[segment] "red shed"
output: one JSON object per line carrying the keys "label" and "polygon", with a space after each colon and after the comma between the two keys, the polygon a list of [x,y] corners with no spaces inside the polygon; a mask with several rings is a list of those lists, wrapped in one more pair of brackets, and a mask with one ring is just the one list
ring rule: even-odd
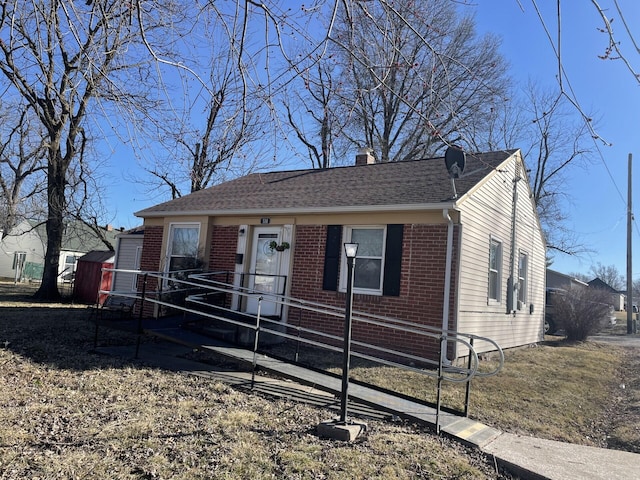
{"label": "red shed", "polygon": [[102,268],[113,268],[115,255],[114,251],[91,251],[78,259],[73,292],[73,296],[76,302],[91,303],[98,303],[103,304],[107,297],[106,294],[97,295],[100,290],[109,291],[111,287],[113,272],[102,272]]}

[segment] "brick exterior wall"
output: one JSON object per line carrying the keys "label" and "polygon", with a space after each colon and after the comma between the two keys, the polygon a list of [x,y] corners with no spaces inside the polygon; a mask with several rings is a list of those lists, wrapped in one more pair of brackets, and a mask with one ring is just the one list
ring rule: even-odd
{"label": "brick exterior wall", "polygon": [[[400,296],[354,295],[353,309],[440,328],[442,324],[442,302],[444,294],[447,225],[404,225]],[[345,293],[322,290],[323,270],[327,226],[321,225],[311,226],[297,226],[294,247],[291,296],[341,307],[345,305]],[[416,355],[437,358],[438,342],[415,334],[394,331],[375,326],[354,323],[352,333],[353,340],[374,344]],[[332,334],[341,337],[343,330],[343,319],[324,316],[318,313],[297,311],[290,314],[289,323]],[[454,252],[452,270],[450,312],[455,312],[455,293],[459,235],[457,227],[454,231]],[[450,317],[450,328],[455,327],[455,319]]]}
{"label": "brick exterior wall", "polygon": [[[143,271],[158,272],[161,268],[161,260],[162,244],[164,233],[164,227],[160,226],[145,226],[142,252],[140,262],[140,269]],[[154,314],[154,305],[150,303],[145,303],[143,314],[144,318],[151,318]],[[152,292],[156,291],[158,286],[156,278],[148,278],[146,288],[146,292]],[[143,276],[138,276],[138,292],[142,291]],[[138,306],[134,312],[137,315],[139,313]]]}
{"label": "brick exterior wall", "polygon": [[[212,229],[210,241],[211,245],[210,254],[208,263],[209,267],[209,271],[218,272],[233,272],[235,268],[235,255],[237,251],[238,231],[238,226],[220,226],[216,225]],[[227,294],[219,301],[227,308],[231,308],[231,296]],[[219,281],[233,283],[233,278],[225,275],[225,278],[222,277],[214,279]]]}
{"label": "brick exterior wall", "polygon": [[[237,247],[237,239],[238,235],[236,226],[213,226],[210,239],[211,247],[208,263],[210,271],[233,271],[235,267],[235,255]],[[146,226],[145,230],[141,260],[141,271],[161,271],[162,243],[165,232],[163,226]],[[154,316],[154,306],[150,303],[145,303],[143,317],[150,318]],[[158,285],[156,278],[148,278],[146,292],[155,292]],[[142,276],[138,280],[138,291],[142,292]],[[137,308],[135,314],[140,313]]]}
{"label": "brick exterior wall", "polygon": [[[384,316],[436,327],[440,327],[442,323],[442,302],[444,291],[447,225],[404,225],[403,236],[400,296],[354,295],[353,309]],[[292,245],[292,274],[289,280],[291,297],[332,305],[341,308],[345,306],[346,295],[341,292],[322,290],[327,225],[297,225]],[[352,333],[352,340],[373,344],[423,357],[436,358],[439,346],[436,340],[405,332],[397,332],[377,326],[354,323]],[[237,226],[217,226],[212,227],[210,238],[211,246],[208,264],[209,271],[234,271],[238,237]],[[343,338],[344,319],[291,308],[287,319],[289,324],[320,331]],[[141,266],[142,270],[157,271],[161,268],[161,249],[164,232],[163,226],[145,227]],[[459,230],[455,227],[454,236],[450,313],[450,328],[455,328],[454,308],[457,282],[456,277],[458,257]],[[149,279],[146,291],[154,291],[157,285],[155,279]],[[153,306],[146,303],[144,315],[153,316]],[[341,346],[341,341],[335,341],[336,346]]]}
{"label": "brick exterior wall", "polygon": [[209,271],[234,271],[235,267],[235,255],[237,250],[238,230],[238,226],[221,226],[217,225],[212,228],[210,241],[211,245],[210,254],[208,261]]}

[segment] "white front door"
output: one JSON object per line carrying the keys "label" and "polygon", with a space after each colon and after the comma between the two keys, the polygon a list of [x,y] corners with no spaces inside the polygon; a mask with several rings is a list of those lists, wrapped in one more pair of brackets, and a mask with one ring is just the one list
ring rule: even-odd
{"label": "white front door", "polygon": [[252,241],[252,251],[248,284],[250,295],[247,300],[246,309],[248,313],[256,314],[258,307],[258,298],[262,295],[261,315],[273,316],[281,314],[281,305],[272,300],[282,293],[282,289],[284,285],[284,278],[280,276],[282,268],[282,261],[284,252],[279,252],[274,249],[270,248],[270,243],[275,241],[279,245],[281,241],[281,229],[272,227],[258,227],[254,229]]}

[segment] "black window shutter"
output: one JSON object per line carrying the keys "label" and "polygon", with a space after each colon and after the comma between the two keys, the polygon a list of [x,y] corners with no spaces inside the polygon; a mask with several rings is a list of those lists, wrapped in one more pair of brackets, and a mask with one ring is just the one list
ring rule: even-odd
{"label": "black window shutter", "polygon": [[323,290],[337,291],[338,285],[338,275],[339,269],[342,234],[342,225],[327,225],[327,234],[325,256],[324,263],[323,286]]}
{"label": "black window shutter", "polygon": [[387,238],[386,243],[383,288],[383,295],[392,296],[400,296],[401,265],[402,257],[403,231],[404,225],[400,224],[391,224],[387,226]]}

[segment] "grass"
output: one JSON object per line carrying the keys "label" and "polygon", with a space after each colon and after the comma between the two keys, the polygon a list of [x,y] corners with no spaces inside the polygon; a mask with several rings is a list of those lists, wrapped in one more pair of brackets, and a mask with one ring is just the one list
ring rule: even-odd
{"label": "grass", "polygon": [[[640,363],[637,352],[603,343],[589,342],[569,344],[556,337],[534,347],[524,347],[507,351],[505,364],[501,372],[496,376],[474,380],[471,388],[470,417],[504,431],[585,445],[625,450],[640,453]],[[414,397],[434,402],[436,388],[434,380],[417,375],[381,367],[373,369],[355,367],[352,371],[353,377]],[[464,385],[444,383],[442,397],[443,405],[461,410],[464,405]]]}
{"label": "grass", "polygon": [[[92,353],[93,333],[86,307],[60,304],[35,304],[8,284],[0,284],[0,447],[0,478],[171,479],[309,478],[510,478],[477,453],[410,424],[368,420],[369,432],[351,445],[318,438],[314,432],[316,424],[334,416],[332,412],[290,401],[249,394],[206,379],[156,369],[151,366]],[[541,346],[507,350],[505,367],[498,376],[473,382],[471,416],[502,430],[579,443],[640,452],[640,356],[627,349],[591,342],[569,345],[554,337]],[[420,398],[433,399],[434,389],[423,377],[354,363],[352,375]],[[102,330],[100,343],[134,344],[132,335]],[[443,403],[460,406],[464,394],[458,386],[446,385]]]}
{"label": "grass", "polygon": [[[567,342],[561,337],[549,336],[546,341],[536,345],[511,349],[505,352],[505,365],[498,375],[476,379],[472,382],[469,416],[486,424],[508,432],[585,445],[624,450],[640,453],[640,338],[635,350],[593,341],[574,343]],[[378,366],[354,357],[350,371],[350,378],[432,403],[436,401],[436,380],[432,377],[387,366]],[[341,374],[340,360],[322,351],[305,351],[300,360],[336,374]],[[442,388],[442,405],[460,411],[464,408],[465,384],[444,382]],[[626,323],[619,322],[617,326],[602,333],[626,337]],[[498,363],[489,354],[481,362],[481,371],[493,370]]]}
{"label": "grass", "polygon": [[[40,478],[45,479],[318,479],[509,478],[479,454],[415,426],[368,419],[369,431],[355,442],[349,444],[320,438],[314,433],[317,424],[334,416],[333,412],[294,402],[247,393],[206,379],[157,369],[141,363],[92,353],[93,329],[88,320],[89,312],[83,306],[35,304],[27,297],[1,294],[11,286],[0,285],[0,479]],[[101,343],[130,344],[136,341],[129,335],[103,330],[100,336]]]}

